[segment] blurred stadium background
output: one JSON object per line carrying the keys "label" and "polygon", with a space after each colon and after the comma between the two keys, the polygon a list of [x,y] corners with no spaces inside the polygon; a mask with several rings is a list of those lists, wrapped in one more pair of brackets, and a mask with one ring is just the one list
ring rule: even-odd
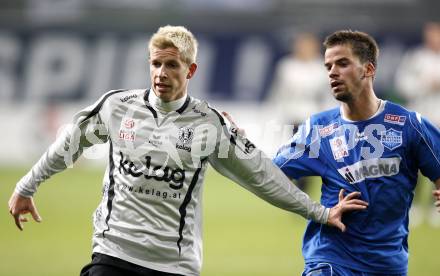
{"label": "blurred stadium background", "polygon": [[[349,28],[369,32],[377,38],[382,50],[375,88],[380,97],[402,102],[394,86],[394,74],[405,51],[421,42],[421,29],[426,21],[440,21],[440,2],[433,0],[208,0],[1,0],[0,5],[0,125],[2,130],[0,148],[0,200],[4,208],[0,212],[0,275],[10,276],[33,275],[75,275],[90,258],[91,215],[98,202],[106,147],[90,149],[74,168],[58,175],[42,186],[35,200],[45,221],[39,225],[28,223],[24,232],[17,231],[6,209],[6,202],[16,182],[38,158],[54,138],[60,126],[69,121],[75,111],[93,102],[103,93],[111,89],[149,87],[146,47],[147,38],[159,27],[166,24],[185,25],[196,34],[200,43],[199,68],[190,85],[190,94],[209,100],[215,106],[231,113],[239,124],[248,130],[248,135],[271,156],[283,141],[271,109],[264,104],[277,61],[288,52],[289,41],[295,34],[304,31],[314,32],[322,38],[336,29]],[[205,233],[204,276],[299,275],[303,265],[300,249],[305,220],[268,205],[210,170],[205,191]],[[437,275],[436,249],[440,247],[437,228],[425,221],[412,228],[410,238],[410,275]],[[313,179],[312,197],[319,199],[319,179]],[[423,194],[429,194],[430,184],[423,183]]]}

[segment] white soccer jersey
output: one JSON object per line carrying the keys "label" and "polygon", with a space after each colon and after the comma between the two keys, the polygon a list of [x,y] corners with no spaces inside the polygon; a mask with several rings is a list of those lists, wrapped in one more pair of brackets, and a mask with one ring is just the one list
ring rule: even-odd
{"label": "white soccer jersey", "polygon": [[109,159],[103,182],[103,197],[94,215],[93,251],[116,257],[138,265],[165,272],[187,275],[200,275],[202,260],[202,188],[208,162],[218,171],[258,196],[276,206],[322,223],[327,223],[329,210],[310,200],[308,196],[295,187],[285,175],[259,150],[247,139],[237,134],[234,128],[229,128],[222,116],[205,102],[188,96],[177,111],[161,112],[148,99],[153,90],[119,90],[108,92],[94,104],[77,113],[70,128],[61,135],[26,176],[17,183],[16,191],[23,196],[32,196],[41,182],[70,165],[77,159],[85,148],[98,143],[109,142]]}

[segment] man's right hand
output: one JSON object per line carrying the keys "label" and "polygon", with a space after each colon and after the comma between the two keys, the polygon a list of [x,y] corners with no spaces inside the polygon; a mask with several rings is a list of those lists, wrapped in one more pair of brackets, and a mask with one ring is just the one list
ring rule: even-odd
{"label": "man's right hand", "polygon": [[18,228],[22,231],[23,227],[22,223],[28,221],[28,218],[21,216],[28,213],[32,215],[33,219],[37,222],[41,222],[42,220],[36,208],[32,197],[26,197],[22,196],[15,192],[14,192],[8,202],[10,214],[14,217],[15,223]]}

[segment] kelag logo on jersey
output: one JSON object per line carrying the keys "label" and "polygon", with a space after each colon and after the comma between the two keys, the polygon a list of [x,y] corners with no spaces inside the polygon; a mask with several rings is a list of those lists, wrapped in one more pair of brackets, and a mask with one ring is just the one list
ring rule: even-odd
{"label": "kelag logo on jersey", "polygon": [[176,144],[176,148],[185,150],[189,152],[191,152],[191,147],[189,146],[191,143],[194,136],[194,129],[189,127],[182,127],[179,129],[178,136],[178,140],[179,140]]}
{"label": "kelag logo on jersey", "polygon": [[383,132],[381,132],[381,142],[384,146],[385,147],[390,150],[393,150],[402,145],[402,131],[398,131],[391,128]]}
{"label": "kelag logo on jersey", "polygon": [[185,179],[185,171],[179,168],[171,168],[167,166],[152,166],[152,156],[145,156],[145,165],[139,168],[131,161],[120,151],[119,173],[136,177],[140,177],[142,176],[146,179],[150,179],[152,178],[158,181],[164,181],[169,183],[169,187],[175,190],[182,189]]}
{"label": "kelag logo on jersey", "polygon": [[399,173],[401,159],[397,157],[393,158],[376,158],[365,160],[360,161],[349,166],[343,167],[337,170],[348,182],[352,184],[361,182],[368,178],[376,178],[386,176],[391,176],[395,175]]}

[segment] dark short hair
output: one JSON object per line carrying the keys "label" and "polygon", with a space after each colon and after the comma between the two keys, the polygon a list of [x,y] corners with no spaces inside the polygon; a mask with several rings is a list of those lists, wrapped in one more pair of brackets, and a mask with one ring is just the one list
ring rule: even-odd
{"label": "dark short hair", "polygon": [[327,49],[338,45],[342,45],[347,44],[351,46],[354,55],[355,55],[359,58],[362,63],[371,62],[377,68],[377,61],[379,53],[379,48],[377,43],[373,37],[366,33],[358,31],[346,30],[340,30],[326,37],[323,46]]}

